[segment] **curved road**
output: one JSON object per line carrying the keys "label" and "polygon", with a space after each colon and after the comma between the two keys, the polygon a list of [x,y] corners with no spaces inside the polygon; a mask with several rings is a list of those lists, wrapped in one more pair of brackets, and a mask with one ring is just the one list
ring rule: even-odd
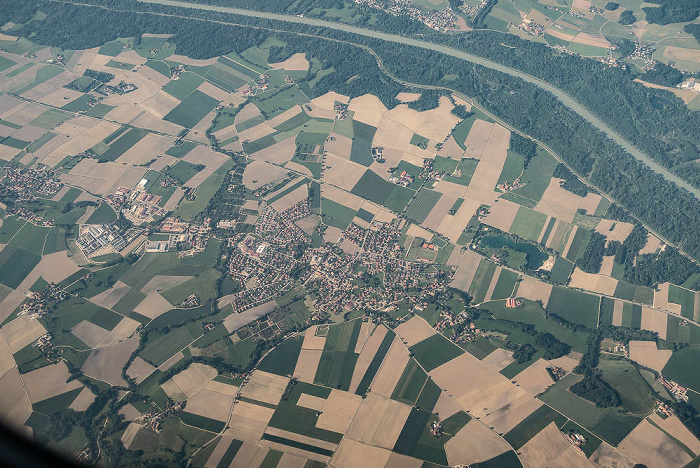
{"label": "curved road", "polygon": [[304,17],[283,14],[279,14],[212,5],[198,4],[175,0],[138,0],[144,3],[151,3],[177,7],[214,11],[252,17],[316,26],[333,29],[373,38],[435,51],[450,56],[477,64],[519,78],[555,95],[561,102],[588,121],[624,148],[629,153],[665,178],[692,193],[695,197],[700,198],[700,189],[694,187],[654,161],[627,141],[566,93],[546,82],[520,71],[472,54],[449,47],[408,37],[371,30],[345,24]]}

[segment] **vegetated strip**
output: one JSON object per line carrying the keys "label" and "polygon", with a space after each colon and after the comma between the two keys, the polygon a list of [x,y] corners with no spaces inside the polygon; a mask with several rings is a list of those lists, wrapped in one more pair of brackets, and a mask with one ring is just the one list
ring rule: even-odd
{"label": "vegetated strip", "polygon": [[332,456],[334,452],[331,450],[325,449],[308,444],[296,441],[273,435],[269,434],[263,434],[262,439],[296,448],[310,452],[315,453],[326,456]]}

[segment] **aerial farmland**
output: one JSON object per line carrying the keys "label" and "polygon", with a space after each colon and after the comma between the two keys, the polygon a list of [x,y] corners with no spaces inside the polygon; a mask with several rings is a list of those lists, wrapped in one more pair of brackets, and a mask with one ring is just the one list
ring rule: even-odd
{"label": "aerial farmland", "polygon": [[[354,85],[328,58],[280,33],[265,31],[244,47],[207,58],[185,56],[175,35],[153,32],[111,39],[91,48],[66,50],[12,35],[12,27],[0,36],[0,392],[1,421],[48,448],[85,462],[128,466],[261,467],[560,467],[695,466],[700,450],[692,407],[700,404],[700,268],[577,172],[548,147],[496,117],[475,100],[460,93],[391,82],[392,92]],[[593,55],[602,40],[582,26],[575,33],[554,27],[546,34]],[[672,256],[683,264],[671,273],[657,273],[649,265]],[[485,21],[508,22],[511,8],[499,5]],[[420,8],[443,9],[448,2],[420,1]]]}

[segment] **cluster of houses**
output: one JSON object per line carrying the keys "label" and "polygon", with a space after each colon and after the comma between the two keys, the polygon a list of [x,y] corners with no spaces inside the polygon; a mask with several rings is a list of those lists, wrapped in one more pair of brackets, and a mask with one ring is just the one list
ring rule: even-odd
{"label": "cluster of houses", "polygon": [[519,177],[514,180],[512,184],[507,181],[505,181],[497,186],[497,189],[501,190],[503,192],[507,192],[518,189],[526,185],[522,182],[520,177]]}
{"label": "cluster of houses", "polygon": [[164,420],[175,417],[182,412],[187,402],[172,402],[169,398],[165,404],[165,409],[162,410],[154,404],[150,412],[143,415],[139,418],[139,422],[145,427],[152,429],[156,432],[160,432]]}
{"label": "cluster of houses", "polygon": [[356,4],[369,6],[386,12],[396,16],[406,16],[423,23],[427,26],[435,30],[444,31],[454,29],[459,17],[450,7],[439,10],[425,11],[416,7],[413,0],[354,0]]}
{"label": "cluster of houses", "polygon": [[61,358],[63,352],[63,348],[57,348],[53,345],[52,340],[52,336],[49,332],[36,339],[38,340],[32,345],[36,347],[49,362],[58,362]]}
{"label": "cluster of houses", "polygon": [[562,432],[572,444],[575,448],[578,448],[582,453],[583,451],[581,447],[588,441],[587,438],[577,431],[571,430],[567,432],[562,430]]}
{"label": "cluster of houses", "polygon": [[168,242],[168,250],[177,249],[179,257],[191,256],[204,251],[211,236],[211,218],[202,218],[201,222],[186,222],[174,217],[169,217],[162,221],[157,232],[169,235]]}
{"label": "cluster of houses", "polygon": [[264,237],[267,242],[282,246],[287,245],[293,246],[308,243],[309,237],[293,222],[310,215],[307,199],[302,201],[294,205],[281,213],[277,212],[272,206],[266,204],[256,221],[255,228],[255,232]]}
{"label": "cluster of houses", "polygon": [[664,418],[666,418],[671,416],[675,413],[671,407],[660,400],[657,399],[655,405],[655,410],[653,410]]}
{"label": "cluster of houses", "polygon": [[656,65],[656,60],[652,56],[656,49],[656,47],[652,44],[639,41],[635,41],[635,49],[631,56],[632,58],[640,60],[644,62],[643,70],[648,70],[652,69]]}
{"label": "cluster of houses", "polygon": [[80,225],[79,230],[79,235],[76,241],[78,246],[86,257],[108,254],[120,251],[127,246],[127,242],[116,225],[112,224],[108,225]]}
{"label": "cluster of houses", "polygon": [[343,120],[347,117],[348,104],[337,101],[334,103],[335,119],[338,120]]}
{"label": "cluster of houses", "polygon": [[688,402],[687,388],[682,386],[678,384],[674,381],[666,378],[660,374],[659,376],[659,380],[664,386],[677,400],[681,401]]}
{"label": "cluster of houses", "polygon": [[59,286],[53,283],[50,283],[39,291],[31,291],[27,292],[28,300],[24,302],[18,315],[27,315],[31,318],[34,318],[43,315],[48,312],[50,306],[61,302],[67,298],[67,293]]}
{"label": "cluster of houses", "polygon": [[252,85],[245,87],[241,90],[241,94],[247,97],[254,96],[261,93],[265,92],[268,88],[269,84],[269,75],[268,73],[261,74],[254,80]]}
{"label": "cluster of houses", "polygon": [[57,175],[52,171],[46,171],[6,166],[4,174],[0,180],[0,193],[6,197],[15,199],[13,205],[7,207],[8,214],[16,215],[38,226],[52,226],[55,220],[37,214],[27,206],[35,201],[37,196],[50,198],[57,194],[64,185],[53,176]]}
{"label": "cluster of houses", "polygon": [[[406,171],[402,171],[401,173],[397,174],[394,167],[387,172],[392,172],[392,174],[389,178],[389,182],[406,187],[410,186],[414,181],[414,177]],[[392,169],[394,169],[393,173]]]}
{"label": "cluster of houses", "polygon": [[79,226],[79,234],[76,243],[86,257],[91,257],[121,252],[135,239],[144,231],[139,228],[130,228],[123,232],[114,222],[110,224],[105,225],[89,224]]}
{"label": "cluster of houses", "polygon": [[126,219],[136,225],[140,225],[153,222],[156,216],[161,217],[167,214],[166,210],[159,206],[162,197],[146,192],[145,189],[149,181],[144,178],[139,183],[136,189],[129,189],[125,187],[119,187],[115,194],[111,194],[107,196],[107,202],[122,213]]}

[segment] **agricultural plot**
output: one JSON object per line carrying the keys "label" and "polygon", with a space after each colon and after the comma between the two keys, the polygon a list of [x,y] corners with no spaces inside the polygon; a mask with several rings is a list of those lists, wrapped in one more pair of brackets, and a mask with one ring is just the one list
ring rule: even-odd
{"label": "agricultural plot", "polygon": [[411,352],[424,369],[428,372],[464,353],[459,347],[455,345],[440,334],[436,334],[414,345],[409,348]]}
{"label": "agricultural plot", "polygon": [[316,383],[322,384],[332,388],[339,388],[343,390],[348,390],[350,386],[352,376],[358,356],[354,351],[359,335],[362,323],[360,319],[338,325],[331,326],[327,337],[314,381]]}
{"label": "agricultural plot", "polygon": [[219,104],[219,101],[198,90],[195,90],[175,108],[165,115],[164,119],[187,128],[192,128]]}
{"label": "agricultural plot", "polygon": [[546,307],[549,312],[554,313],[558,315],[566,320],[586,326],[590,328],[595,328],[598,322],[598,315],[600,300],[601,297],[585,293],[560,287],[554,287]]}
{"label": "agricultural plot", "polygon": [[423,223],[426,219],[442,195],[442,193],[423,188],[418,191],[415,197],[408,206],[405,211],[405,215],[409,218],[414,220],[418,223]]}

